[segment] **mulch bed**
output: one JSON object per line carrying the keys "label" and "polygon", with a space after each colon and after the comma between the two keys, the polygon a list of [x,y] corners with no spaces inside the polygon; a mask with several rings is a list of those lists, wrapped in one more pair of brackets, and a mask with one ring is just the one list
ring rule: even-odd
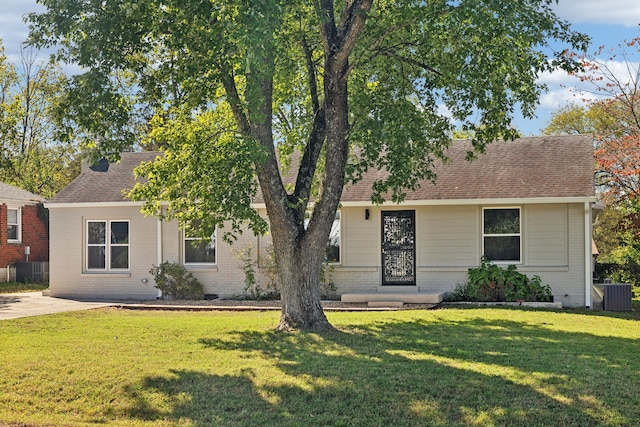
{"label": "mulch bed", "polygon": [[[195,311],[214,310],[235,310],[239,311],[248,310],[281,310],[281,301],[277,300],[246,300],[216,299],[214,300],[158,300],[140,301],[134,304],[123,304],[121,308],[138,309],[181,310],[191,310]],[[327,300],[322,302],[323,308],[328,311],[375,311],[398,310],[418,310],[433,309],[439,307],[439,304],[405,304],[401,307],[368,307],[367,303],[349,303]]]}

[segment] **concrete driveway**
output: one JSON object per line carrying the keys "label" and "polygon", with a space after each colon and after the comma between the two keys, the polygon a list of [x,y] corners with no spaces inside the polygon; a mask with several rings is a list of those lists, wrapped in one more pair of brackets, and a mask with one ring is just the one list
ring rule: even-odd
{"label": "concrete driveway", "polygon": [[46,296],[43,296],[41,292],[27,292],[23,293],[0,294],[0,320],[12,319],[17,318],[53,314],[63,312],[83,310],[111,306],[115,303],[105,302],[89,302],[70,300]]}

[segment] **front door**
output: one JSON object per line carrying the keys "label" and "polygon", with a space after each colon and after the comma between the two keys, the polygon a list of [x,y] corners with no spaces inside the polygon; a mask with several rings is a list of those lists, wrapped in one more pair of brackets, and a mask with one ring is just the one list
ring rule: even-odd
{"label": "front door", "polygon": [[415,264],[415,211],[411,210],[404,211],[382,211],[382,285],[416,285]]}

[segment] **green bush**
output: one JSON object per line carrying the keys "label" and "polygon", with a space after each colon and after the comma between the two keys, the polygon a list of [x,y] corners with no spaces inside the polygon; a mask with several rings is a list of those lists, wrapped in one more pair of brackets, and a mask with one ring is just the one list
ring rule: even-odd
{"label": "green bush", "polygon": [[531,278],[517,271],[516,265],[509,265],[506,269],[490,262],[486,257],[482,257],[479,267],[469,269],[467,281],[458,285],[448,298],[453,301],[505,302],[525,301],[530,302],[551,302],[553,298],[549,285],[543,285],[540,277],[536,275]]}
{"label": "green bush", "polygon": [[[258,262],[254,260],[252,253],[252,246],[248,246],[240,249],[233,249],[232,251],[238,260],[238,266],[243,271],[245,279],[244,295],[238,297],[249,300],[276,300],[280,298],[280,293],[277,287],[277,271],[273,254],[273,250],[268,248],[265,251],[266,256],[264,256],[260,266]],[[267,277],[268,281],[266,287],[263,287],[258,278],[256,268],[258,267]]]}
{"label": "green bush", "polygon": [[154,286],[162,291],[163,298],[174,299],[179,299],[200,300],[204,298],[204,292],[202,284],[183,266],[179,264],[165,261],[158,266],[154,265],[150,272],[153,275],[156,285]]}

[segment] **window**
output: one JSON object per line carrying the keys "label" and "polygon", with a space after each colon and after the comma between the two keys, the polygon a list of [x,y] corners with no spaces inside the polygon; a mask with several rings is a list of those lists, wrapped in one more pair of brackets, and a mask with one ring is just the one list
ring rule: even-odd
{"label": "window", "polygon": [[129,221],[87,221],[87,270],[125,270],[129,268]]}
{"label": "window", "polygon": [[332,225],[326,250],[326,261],[330,263],[340,263],[341,232],[341,218],[340,216],[341,212],[337,211]]}
{"label": "window", "polygon": [[483,252],[485,257],[492,261],[503,262],[521,262],[521,221],[520,208],[485,208],[483,211]]}
{"label": "window", "polygon": [[[325,252],[325,260],[326,262],[335,264],[340,263],[341,231],[341,212],[338,210],[335,215],[330,232],[327,245]],[[306,229],[310,220],[310,214],[308,211],[305,215],[305,220],[304,225]]]}
{"label": "window", "polygon": [[214,232],[209,239],[205,239],[198,237],[194,237],[185,232],[184,243],[184,264],[216,264],[216,233]]}
{"label": "window", "polygon": [[7,212],[8,239],[8,241],[20,241],[21,239],[20,221],[21,217],[20,213],[20,209],[8,209]]}

